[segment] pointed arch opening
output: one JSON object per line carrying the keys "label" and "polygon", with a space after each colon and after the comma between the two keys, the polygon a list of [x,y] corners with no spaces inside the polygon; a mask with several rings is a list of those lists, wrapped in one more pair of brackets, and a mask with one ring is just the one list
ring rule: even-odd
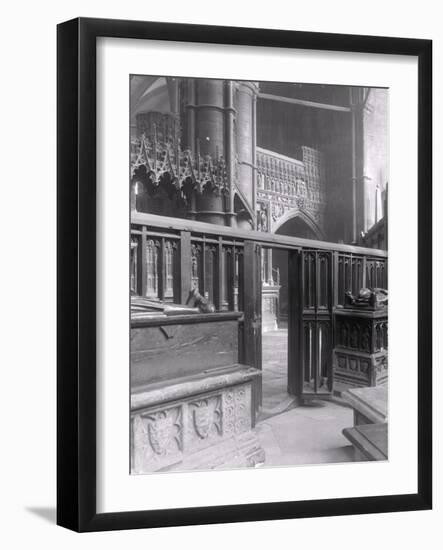
{"label": "pointed arch opening", "polygon": [[317,240],[324,240],[324,235],[322,230],[311,216],[307,212],[301,211],[293,212],[289,211],[285,215],[281,217],[274,228],[273,232],[277,234]]}

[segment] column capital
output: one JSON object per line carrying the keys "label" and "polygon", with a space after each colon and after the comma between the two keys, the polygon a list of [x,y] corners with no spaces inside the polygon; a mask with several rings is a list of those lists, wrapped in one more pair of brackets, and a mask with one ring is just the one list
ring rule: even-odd
{"label": "column capital", "polygon": [[254,96],[258,95],[259,91],[259,84],[258,82],[248,81],[235,81],[236,88],[239,90],[248,92],[252,95]]}

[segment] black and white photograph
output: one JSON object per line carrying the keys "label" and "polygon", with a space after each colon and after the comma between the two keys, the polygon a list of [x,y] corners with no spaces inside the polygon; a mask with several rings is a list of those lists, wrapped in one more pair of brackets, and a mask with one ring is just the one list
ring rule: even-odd
{"label": "black and white photograph", "polygon": [[130,291],[130,474],[351,463],[388,460],[389,417],[388,412],[388,199],[389,177],[389,88],[314,83],[232,80],[141,74],[129,75],[129,173],[130,233],[128,243]]}
{"label": "black and white photograph", "polygon": [[410,9],[378,0],[358,5],[350,0],[254,3],[231,0],[210,4],[204,0],[133,3],[101,1],[5,3],[2,33],[2,217],[2,364],[1,548],[19,550],[44,545],[45,549],[168,550],[273,550],[275,546],[335,550],[431,549],[442,539],[443,484],[436,481],[442,457],[443,379],[442,299],[443,177],[443,143],[443,35],[438,3],[426,0]]}

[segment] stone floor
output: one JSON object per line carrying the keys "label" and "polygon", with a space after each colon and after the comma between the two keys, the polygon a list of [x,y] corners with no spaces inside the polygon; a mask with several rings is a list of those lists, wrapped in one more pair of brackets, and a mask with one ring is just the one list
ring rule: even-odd
{"label": "stone floor", "polygon": [[287,392],[287,329],[281,329],[263,333],[262,338],[263,387],[262,418],[264,418],[278,414],[290,408],[294,400]]}
{"label": "stone floor", "polygon": [[342,433],[343,428],[353,426],[353,414],[351,409],[331,401],[320,401],[294,408],[294,400],[287,392],[287,330],[282,329],[264,333],[262,338],[263,348],[263,400],[262,413],[255,429],[266,454],[266,466],[275,466],[347,462],[353,461],[353,450]]}
{"label": "stone floor", "polygon": [[306,406],[301,406],[258,422],[255,429],[266,455],[265,466],[278,466],[308,464],[335,463],[350,462],[354,460],[353,448],[342,434],[343,428],[353,426],[353,414],[351,409],[332,402],[319,402]]}

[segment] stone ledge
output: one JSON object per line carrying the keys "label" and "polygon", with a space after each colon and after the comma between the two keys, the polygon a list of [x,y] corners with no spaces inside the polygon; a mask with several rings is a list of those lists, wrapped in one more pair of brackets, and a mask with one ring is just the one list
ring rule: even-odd
{"label": "stone ledge", "polygon": [[378,386],[374,387],[370,387],[349,389],[342,393],[341,398],[347,403],[358,413],[362,415],[373,423],[383,423],[387,421],[388,412],[387,409],[387,401],[388,395],[386,386]]}
{"label": "stone ledge", "polygon": [[388,425],[385,423],[373,423],[375,424],[362,425],[351,428],[345,428],[342,433],[352,444],[355,450],[356,455],[356,459],[372,461],[383,461],[388,459]]}
{"label": "stone ledge", "polygon": [[159,404],[164,404],[170,401],[181,399],[199,394],[250,381],[258,376],[261,376],[261,371],[257,369],[240,364],[236,364],[227,368],[219,369],[212,369],[211,373],[207,372],[182,379],[169,380],[163,383],[152,384],[139,389],[131,394],[131,410],[132,412]]}

